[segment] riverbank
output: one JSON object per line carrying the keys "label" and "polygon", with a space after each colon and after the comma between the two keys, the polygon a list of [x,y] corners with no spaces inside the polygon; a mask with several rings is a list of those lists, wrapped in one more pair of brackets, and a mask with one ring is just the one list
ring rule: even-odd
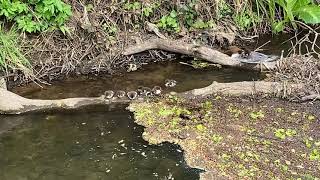
{"label": "riverbank", "polygon": [[143,138],[152,144],[159,144],[165,142],[170,142],[180,145],[183,150],[188,165],[205,170],[200,179],[286,179],[312,179],[320,177],[320,141],[319,130],[320,102],[299,104],[260,96],[234,97],[214,95],[206,97],[199,97],[195,99],[183,99],[173,96],[168,96],[153,102],[137,103],[131,104],[129,108],[135,114],[135,122],[145,127]]}

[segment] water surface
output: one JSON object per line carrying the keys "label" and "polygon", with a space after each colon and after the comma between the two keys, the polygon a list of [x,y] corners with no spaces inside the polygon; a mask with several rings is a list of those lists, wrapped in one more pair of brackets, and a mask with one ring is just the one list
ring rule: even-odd
{"label": "water surface", "polygon": [[[183,160],[183,153],[176,145],[168,144],[163,144],[159,146],[150,145],[141,138],[143,128],[134,123],[129,112],[122,110],[117,110],[105,111],[105,107],[96,107],[90,110],[84,110],[76,112],[71,112],[44,114],[32,114],[21,116],[0,117],[0,180],[38,180],[96,180],[100,179],[109,180],[136,180],[169,179],[193,180],[199,178],[199,171],[195,169],[191,169],[186,166]],[[7,125],[11,123],[15,126]]]}
{"label": "water surface", "polygon": [[[14,89],[13,91],[25,97],[34,98],[41,98],[52,99],[72,97],[78,97],[80,96],[85,97],[100,96],[105,91],[110,89],[113,90],[127,90],[125,91],[135,90],[140,86],[152,87],[156,85],[160,86],[167,91],[172,91],[181,92],[197,88],[201,88],[210,85],[213,81],[222,82],[226,82],[249,81],[261,79],[263,77],[257,72],[227,68],[220,69],[212,67],[201,69],[195,69],[192,67],[178,63],[179,61],[172,62],[152,63],[144,66],[137,71],[124,74],[120,76],[115,76],[101,75],[97,77],[90,76],[74,77],[69,78],[61,82],[54,82],[52,86],[42,85],[42,88],[35,84],[31,84],[28,86]],[[164,83],[166,79],[173,79],[177,81],[177,86],[169,89],[164,87]]]}

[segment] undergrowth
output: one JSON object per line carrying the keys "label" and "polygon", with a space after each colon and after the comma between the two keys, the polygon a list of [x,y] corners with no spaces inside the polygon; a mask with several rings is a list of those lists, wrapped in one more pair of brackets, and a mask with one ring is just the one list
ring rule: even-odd
{"label": "undergrowth", "polygon": [[14,22],[16,23],[18,28],[21,30],[29,33],[34,32],[42,32],[48,29],[54,29],[59,28],[65,34],[68,30],[64,25],[71,15],[71,6],[66,4],[60,0],[24,0],[26,1],[18,0],[0,0],[0,17],[3,16],[5,17],[7,21]]}
{"label": "undergrowth", "polygon": [[123,7],[128,15],[129,13],[140,14],[140,18],[135,18],[135,20],[139,19],[143,21],[150,21],[158,25],[158,27],[167,32],[175,32],[177,33],[185,29],[189,30],[213,28],[219,23],[226,24],[233,24],[241,31],[253,30],[258,31],[262,29],[271,29],[275,33],[298,28],[297,21],[308,24],[316,24],[320,23],[320,6],[316,4],[313,0],[223,0],[215,1],[197,0],[173,2],[168,2],[159,0],[161,1],[150,1],[146,2],[142,1],[127,1]]}

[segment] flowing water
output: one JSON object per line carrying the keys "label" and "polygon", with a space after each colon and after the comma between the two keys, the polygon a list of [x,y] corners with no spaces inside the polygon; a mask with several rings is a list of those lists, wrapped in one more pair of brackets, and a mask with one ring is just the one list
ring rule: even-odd
{"label": "flowing water", "polygon": [[[0,116],[0,180],[71,180],[75,179],[92,180],[144,180],[160,179],[192,180],[199,179],[200,170],[186,166],[181,149],[175,145],[167,143],[159,145],[150,145],[142,139],[143,128],[135,124],[131,113],[125,110],[125,106],[115,107],[97,106],[74,111],[30,114],[18,116]],[[13,91],[25,97],[32,98],[53,99],[71,97],[84,97],[99,96],[106,90],[135,90],[139,86],[146,86],[151,87],[157,85],[164,87],[164,80],[173,79],[178,82],[177,86],[171,89],[165,89],[166,92],[171,91],[181,92],[206,86],[215,81],[221,82],[248,81],[260,79],[262,77],[257,73],[231,69],[219,69],[215,68],[197,69],[175,62],[148,64],[138,71],[119,76],[81,77],[70,78],[60,82],[56,82],[51,86],[45,86],[41,88],[35,85],[31,85],[14,89]]]}

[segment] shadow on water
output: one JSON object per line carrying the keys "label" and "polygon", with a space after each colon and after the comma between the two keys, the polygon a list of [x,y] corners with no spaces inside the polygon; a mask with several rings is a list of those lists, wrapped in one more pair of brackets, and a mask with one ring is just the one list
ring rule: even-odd
{"label": "shadow on water", "polygon": [[[183,152],[175,145],[167,143],[158,146],[150,145],[141,138],[143,128],[135,124],[132,119],[132,115],[128,112],[123,110],[115,110],[107,112],[102,111],[100,106],[95,111],[89,110],[85,111],[44,114],[31,114],[23,116],[11,116],[1,117],[0,125],[2,132],[0,136],[0,180],[55,180],[60,179],[73,180],[96,180],[100,179],[121,180],[137,180],[170,179],[193,180],[199,178],[199,170],[188,168],[183,160]],[[10,121],[21,125],[7,127],[6,132],[4,132],[6,121]]]}

